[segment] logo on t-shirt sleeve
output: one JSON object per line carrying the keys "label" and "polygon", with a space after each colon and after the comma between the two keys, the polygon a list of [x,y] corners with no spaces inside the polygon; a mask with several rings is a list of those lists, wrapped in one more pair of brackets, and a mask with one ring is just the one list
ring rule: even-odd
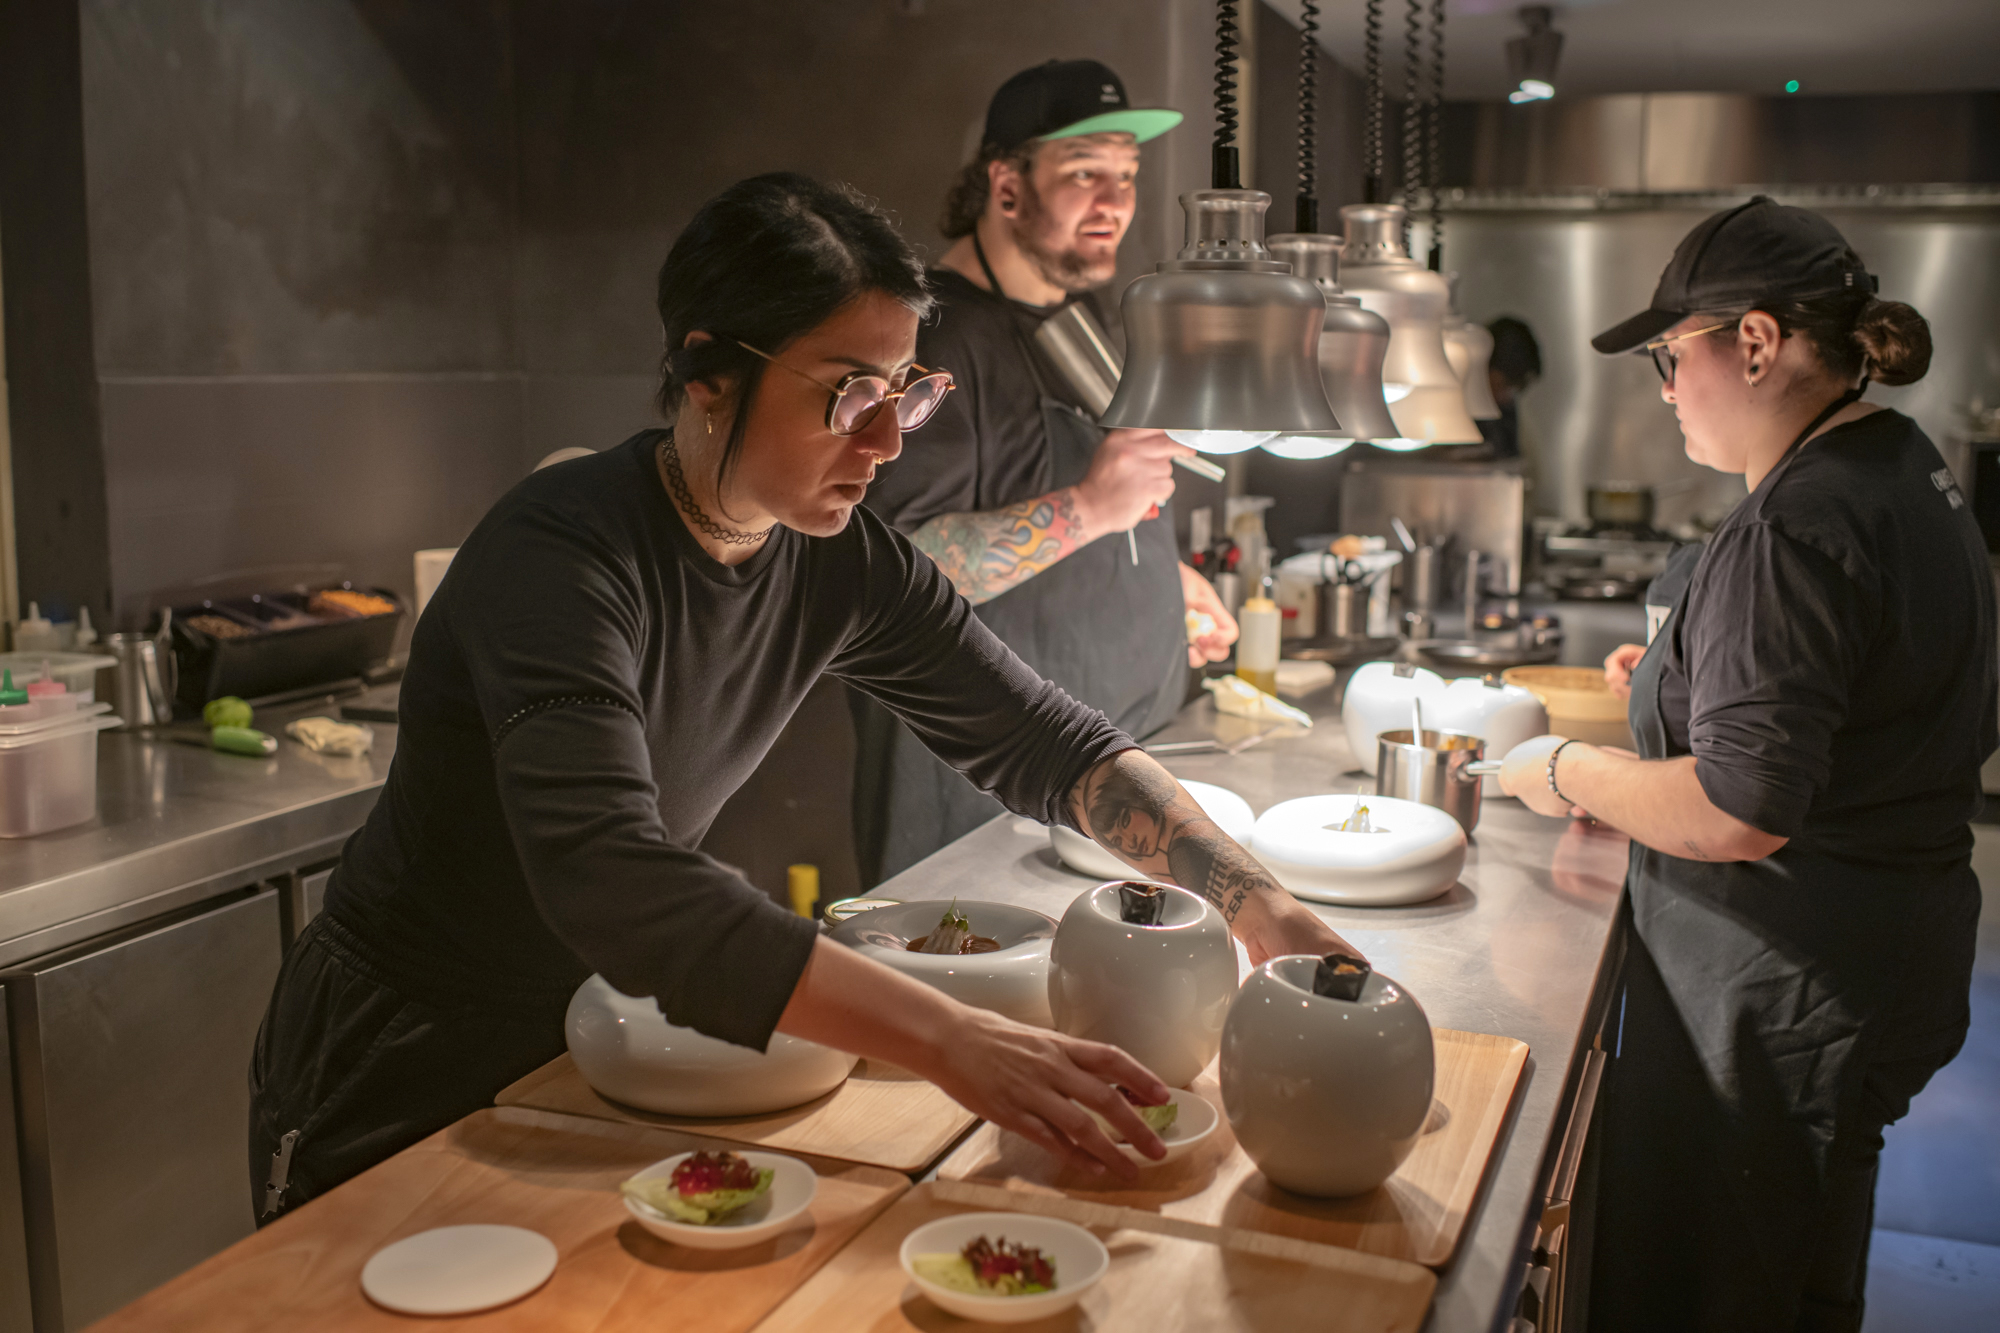
{"label": "logo on t-shirt sleeve", "polygon": [[1955,510],[1963,507],[1965,502],[1954,477],[1949,468],[1941,468],[1930,474],[1930,479],[1937,490],[1945,496],[1951,508]]}

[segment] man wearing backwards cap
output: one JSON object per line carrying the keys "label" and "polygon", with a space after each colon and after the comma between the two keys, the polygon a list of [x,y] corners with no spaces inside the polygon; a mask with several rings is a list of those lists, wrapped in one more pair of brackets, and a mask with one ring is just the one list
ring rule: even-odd
{"label": "man wearing backwards cap", "polygon": [[[878,473],[865,502],[933,558],[992,629],[1032,667],[1136,737],[1161,727],[1182,704],[1189,662],[1225,657],[1235,627],[1206,581],[1180,563],[1166,504],[1173,491],[1172,458],[1192,453],[1157,431],[1102,430],[1032,339],[1040,322],[1113,279],[1120,243],[1134,215],[1139,146],[1180,122],[1178,111],[1131,107],[1119,76],[1098,61],[1050,61],[1009,78],[990,101],[980,151],[949,189],[941,229],[954,243],[930,274],[940,305],[936,322],[919,330],[917,360],[951,368],[959,385],[918,439]],[[854,822],[864,884],[892,875],[1000,812],[1000,806],[936,760],[887,710],[854,696],[858,742]],[[1190,608],[1209,615],[1220,628],[1190,648],[1186,628]]]}

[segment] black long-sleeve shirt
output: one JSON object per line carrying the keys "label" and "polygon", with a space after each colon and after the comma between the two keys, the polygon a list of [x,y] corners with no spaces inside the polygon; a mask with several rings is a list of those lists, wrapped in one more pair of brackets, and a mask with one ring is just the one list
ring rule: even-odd
{"label": "black long-sleeve shirt", "polygon": [[816,930],[696,848],[725,799],[750,775],[820,674],[839,676],[892,708],[933,750],[1019,814],[1075,825],[1064,796],[1089,767],[1132,744],[1100,715],[1035,675],[981,623],[929,559],[862,507],[838,536],[816,540],[781,527],[748,562],[726,567],[704,553],[668,502],[653,461],[661,432],[650,431],[611,451],[541,471],[500,501],[464,544],[417,627],[401,695],[398,750],[377,808],[346,850],[326,910],[370,949],[374,966],[405,990],[449,1001],[544,1006],[595,970],[627,994],[654,995],[669,1021],[761,1050],[772,1032],[811,950]]}

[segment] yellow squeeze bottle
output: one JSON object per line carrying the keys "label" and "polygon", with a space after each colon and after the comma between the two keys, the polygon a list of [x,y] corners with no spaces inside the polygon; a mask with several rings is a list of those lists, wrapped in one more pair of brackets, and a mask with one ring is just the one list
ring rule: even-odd
{"label": "yellow squeeze bottle", "polygon": [[788,894],[792,908],[796,915],[809,919],[813,917],[820,891],[819,872],[817,866],[810,864],[795,864],[787,867]]}

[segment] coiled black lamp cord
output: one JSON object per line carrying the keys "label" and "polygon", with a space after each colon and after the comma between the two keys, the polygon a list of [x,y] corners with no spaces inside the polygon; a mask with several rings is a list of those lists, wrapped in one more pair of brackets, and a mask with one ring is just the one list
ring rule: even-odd
{"label": "coiled black lamp cord", "polygon": [[1384,99],[1380,49],[1382,0],[1367,0],[1365,14],[1365,67],[1366,98],[1364,124],[1364,201],[1371,204],[1384,202],[1383,120],[1384,116]]}
{"label": "coiled black lamp cord", "polygon": [[1318,233],[1318,201],[1316,195],[1316,136],[1317,40],[1319,8],[1318,0],[1303,0],[1302,11],[1300,74],[1298,89],[1299,142],[1298,147],[1298,192],[1295,207],[1295,231],[1302,234]]}
{"label": "coiled black lamp cord", "polygon": [[1238,30],[1236,0],[1217,0],[1216,76],[1215,76],[1216,129],[1213,149],[1212,186],[1218,189],[1240,189],[1241,183],[1237,144],[1237,110],[1236,106]]}

